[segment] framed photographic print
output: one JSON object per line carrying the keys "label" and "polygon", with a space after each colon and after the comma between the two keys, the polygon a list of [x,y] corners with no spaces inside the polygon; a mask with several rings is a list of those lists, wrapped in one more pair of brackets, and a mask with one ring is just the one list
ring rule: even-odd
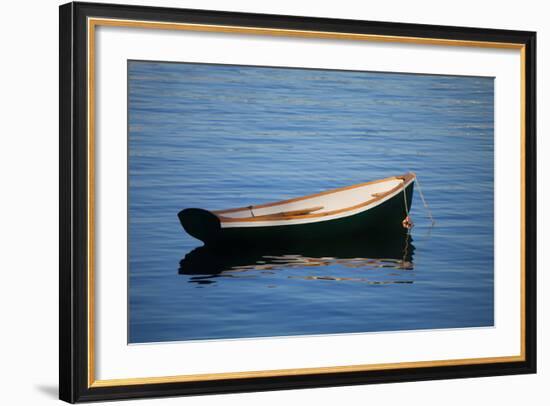
{"label": "framed photographic print", "polygon": [[529,373],[536,372],[536,310],[535,33],[531,32],[69,2],[60,7],[60,396],[67,402],[313,387]]}

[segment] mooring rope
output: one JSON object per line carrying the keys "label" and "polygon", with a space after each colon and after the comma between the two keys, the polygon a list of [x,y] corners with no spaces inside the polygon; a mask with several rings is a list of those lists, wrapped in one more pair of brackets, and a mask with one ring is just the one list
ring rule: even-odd
{"label": "mooring rope", "polygon": [[[403,190],[403,194],[404,200],[405,210],[407,217],[409,214],[408,206],[407,202],[406,193],[406,188],[404,185]],[[403,181],[404,183],[405,185],[405,181]]]}
{"label": "mooring rope", "polygon": [[403,193],[405,209],[406,216],[404,220],[402,221],[402,225],[406,230],[407,228],[407,235],[414,226],[414,224],[409,215],[409,211],[407,201],[406,190],[405,183],[405,179],[403,179],[404,186],[403,187]]}
{"label": "mooring rope", "polygon": [[[402,222],[402,226],[408,230],[410,230],[414,225],[411,218],[410,219],[408,204],[407,202],[406,189],[405,185],[407,180],[403,179],[403,194],[404,202],[406,217]],[[428,216],[433,226],[435,223],[432,213],[425,198],[419,181],[417,176],[415,176],[415,182],[417,183],[419,194],[423,203],[425,209],[427,210]]]}
{"label": "mooring rope", "polygon": [[422,190],[419,180],[418,182],[418,177],[416,177],[416,181],[418,188],[419,194],[423,203],[424,206],[427,211],[427,212],[432,224],[432,227],[435,223],[435,221],[432,215],[432,213],[429,207],[422,191]]}
{"label": "mooring rope", "polygon": [[408,254],[409,246],[409,240],[410,230],[407,230],[407,232],[405,236],[405,245],[403,251],[402,266],[404,266],[407,261],[406,260]]}

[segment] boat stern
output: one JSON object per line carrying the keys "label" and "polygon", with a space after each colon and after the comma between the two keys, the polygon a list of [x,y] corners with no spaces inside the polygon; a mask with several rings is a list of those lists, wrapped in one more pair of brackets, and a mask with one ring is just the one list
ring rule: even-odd
{"label": "boat stern", "polygon": [[178,213],[179,220],[186,232],[192,236],[202,241],[206,244],[214,243],[218,237],[221,227],[219,218],[214,214],[207,210],[195,208],[189,208],[183,210]]}

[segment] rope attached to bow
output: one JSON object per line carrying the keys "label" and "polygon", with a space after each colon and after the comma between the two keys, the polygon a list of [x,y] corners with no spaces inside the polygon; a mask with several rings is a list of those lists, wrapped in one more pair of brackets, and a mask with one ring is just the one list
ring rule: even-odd
{"label": "rope attached to bow", "polygon": [[414,226],[414,222],[413,224],[412,220],[409,215],[409,211],[407,201],[406,191],[406,187],[404,185],[403,189],[403,193],[404,201],[406,216],[402,223],[403,228],[407,229],[408,230],[412,229]]}
{"label": "rope attached to bow", "polygon": [[[402,223],[403,228],[409,230],[413,228],[414,224],[409,214],[409,210],[407,202],[406,190],[405,183],[405,179],[402,180],[404,185],[403,190],[404,203],[406,216]],[[425,209],[427,210],[428,216],[433,226],[435,223],[432,213],[428,205],[423,193],[417,176],[415,176],[415,181],[418,187],[419,194],[423,203]]]}

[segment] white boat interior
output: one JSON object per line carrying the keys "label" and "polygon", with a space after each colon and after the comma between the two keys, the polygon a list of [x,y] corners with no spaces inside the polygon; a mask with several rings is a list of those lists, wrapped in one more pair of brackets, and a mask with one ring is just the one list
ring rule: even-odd
{"label": "white boat interior", "polygon": [[286,220],[327,216],[369,205],[397,193],[414,181],[415,176],[412,172],[401,176],[397,176],[355,185],[329,190],[306,196],[270,203],[217,211],[212,212],[219,217],[222,223],[234,222],[253,221]]}

